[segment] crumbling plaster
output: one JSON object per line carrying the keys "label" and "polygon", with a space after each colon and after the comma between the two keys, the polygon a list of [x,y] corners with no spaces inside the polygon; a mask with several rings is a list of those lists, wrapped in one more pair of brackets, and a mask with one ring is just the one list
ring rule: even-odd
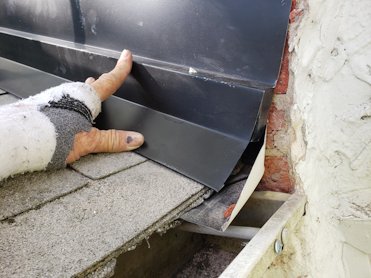
{"label": "crumbling plaster", "polygon": [[303,190],[308,198],[305,216],[292,241],[287,245],[285,258],[274,264],[267,273],[266,277],[371,277],[370,254],[371,250],[371,1],[367,0],[345,1],[329,0],[302,0],[297,4],[304,11],[302,19],[292,25],[289,44],[291,53],[290,66],[291,75],[290,80],[293,103],[291,111],[291,120],[292,138],[290,155],[296,178],[297,190]]}

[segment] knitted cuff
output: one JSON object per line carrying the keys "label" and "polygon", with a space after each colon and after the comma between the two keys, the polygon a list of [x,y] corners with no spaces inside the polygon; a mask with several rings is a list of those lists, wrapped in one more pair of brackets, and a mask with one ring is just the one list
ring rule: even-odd
{"label": "knitted cuff", "polygon": [[47,169],[56,169],[66,167],[66,159],[73,146],[74,139],[76,134],[82,131],[89,131],[92,127],[93,120],[92,119],[92,115],[90,111],[84,103],[71,97],[68,95],[64,95],[59,101],[51,101],[49,106],[45,106],[39,110],[47,116],[54,125],[56,134],[56,147],[51,160],[47,166]]}
{"label": "knitted cuff", "polygon": [[77,82],[64,84],[51,88],[31,97],[6,105],[0,107],[0,135],[1,141],[0,148],[0,152],[2,159],[0,159],[0,180],[15,174],[35,171],[49,169],[61,168],[65,166],[66,159],[73,146],[74,139],[76,134],[82,131],[88,131],[91,129],[93,120],[99,113],[101,109],[101,101],[98,95],[92,87],[88,84]]}

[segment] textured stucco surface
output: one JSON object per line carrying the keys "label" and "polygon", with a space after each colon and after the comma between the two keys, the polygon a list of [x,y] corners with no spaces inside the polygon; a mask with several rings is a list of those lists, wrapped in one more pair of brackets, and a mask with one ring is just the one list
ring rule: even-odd
{"label": "textured stucco surface", "polygon": [[267,277],[371,277],[370,252],[371,240],[371,63],[371,2],[367,0],[345,1],[328,0],[328,1],[309,0],[300,2],[304,12],[301,22],[293,26],[295,36],[291,36],[290,47],[292,52],[291,63],[291,70],[293,101],[291,120],[293,135],[291,149],[291,156],[300,190],[304,191],[308,199],[306,214],[301,225],[286,250],[286,254],[276,266],[271,268]]}

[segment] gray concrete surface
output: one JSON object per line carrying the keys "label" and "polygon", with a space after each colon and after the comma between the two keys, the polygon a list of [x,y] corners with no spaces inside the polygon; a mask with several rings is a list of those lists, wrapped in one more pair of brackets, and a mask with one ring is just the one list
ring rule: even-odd
{"label": "gray concrete surface", "polygon": [[146,161],[146,158],[132,152],[123,152],[125,153],[109,154],[99,154],[91,155],[84,157],[71,165],[72,168],[86,176],[92,179],[100,179],[110,175],[127,169],[143,162]]}
{"label": "gray concrete surface", "polygon": [[[9,220],[0,222],[0,277],[69,277],[73,275],[87,275],[113,259],[136,243],[179,216],[182,212],[202,195],[204,191],[203,186],[157,164],[148,161],[96,181],[90,180],[86,186],[40,205],[38,209],[26,211]],[[6,195],[9,200],[8,206],[12,207],[11,200],[18,194],[14,191],[12,195]],[[65,180],[54,183],[52,187],[65,187]],[[12,181],[17,187],[18,181],[23,177],[17,177]],[[80,176],[72,173],[79,182]]]}

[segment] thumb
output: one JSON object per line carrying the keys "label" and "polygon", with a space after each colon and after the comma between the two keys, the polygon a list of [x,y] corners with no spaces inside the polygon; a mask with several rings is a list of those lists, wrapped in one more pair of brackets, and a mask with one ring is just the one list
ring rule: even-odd
{"label": "thumb", "polygon": [[135,149],[139,147],[143,144],[144,140],[143,135],[137,132],[130,131],[116,130],[100,130],[96,128],[92,128],[89,132],[81,132],[76,135],[74,139],[73,148],[70,152],[66,160],[67,164],[71,163],[77,160],[81,157],[91,153],[96,153],[107,152],[111,153],[115,152],[130,151]]}

